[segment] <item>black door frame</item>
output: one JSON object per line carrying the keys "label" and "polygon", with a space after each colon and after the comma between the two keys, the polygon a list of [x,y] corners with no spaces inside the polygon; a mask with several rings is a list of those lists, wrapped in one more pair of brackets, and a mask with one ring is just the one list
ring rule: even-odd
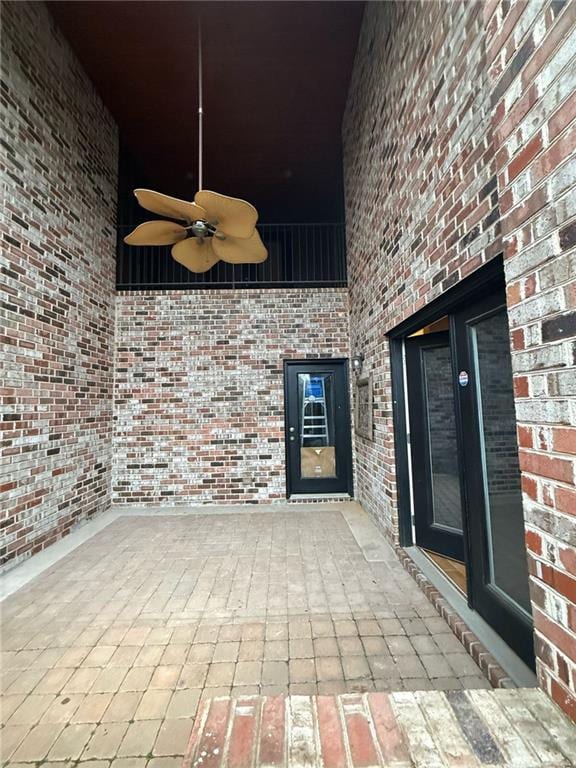
{"label": "black door frame", "polygon": [[[344,376],[345,404],[345,413],[341,416],[342,420],[341,427],[346,433],[349,439],[349,448],[344,464],[342,480],[345,481],[346,489],[338,493],[353,495],[353,473],[351,407],[349,365],[349,358],[313,358],[309,359],[292,359],[283,361],[284,391],[284,416],[285,458],[286,492],[287,498],[299,491],[294,491],[292,474],[289,470],[290,462],[288,437],[289,433],[288,412],[289,393],[288,388],[288,369],[293,367],[302,366],[314,373],[315,366],[322,372],[322,366],[331,365],[340,365]],[[307,493],[332,493],[321,489],[315,491],[312,487]]]}
{"label": "black door frame", "polygon": [[[404,342],[406,337],[446,315],[450,316],[450,333],[453,364],[457,366],[462,357],[458,352],[456,341],[458,337],[456,312],[464,306],[476,304],[498,291],[505,296],[505,279],[502,254],[500,254],[395,328],[387,334],[390,346],[394,433],[397,479],[400,544],[408,547],[414,544],[412,533],[411,481],[409,466],[409,449],[406,419],[407,395],[405,388]],[[462,495],[465,557],[468,583],[471,587],[467,594],[468,607],[475,610],[479,600],[474,595],[474,587],[483,576],[482,565],[475,563],[470,539],[473,530],[470,515],[469,483],[461,483]],[[533,660],[533,631],[517,645],[516,651],[529,665]],[[460,446],[464,446],[465,438],[462,422],[462,396],[457,386],[456,393],[458,406],[456,410],[457,439]],[[511,642],[505,635],[504,641]]]}
{"label": "black door frame", "polygon": [[[445,315],[451,313],[456,305],[467,301],[474,302],[496,290],[505,290],[505,282],[502,253],[468,277],[449,289],[436,299],[393,329],[387,334],[390,346],[394,437],[398,501],[399,529],[400,544],[404,547],[414,545],[412,529],[411,486],[409,464],[409,450],[406,419],[407,395],[404,384],[404,338]],[[473,578],[472,554],[467,534],[469,527],[467,498],[463,495],[463,507],[464,549],[469,581]],[[463,431],[458,409],[456,409],[456,427],[459,441],[463,441]],[[470,608],[474,608],[472,591],[468,590],[467,602]],[[452,316],[451,321],[452,338],[454,320]]]}
{"label": "black door frame", "polygon": [[479,382],[476,376],[472,353],[466,331],[470,322],[487,318],[507,309],[505,299],[493,293],[484,297],[478,297],[472,306],[473,317],[468,306],[464,306],[452,315],[455,326],[460,326],[460,333],[455,334],[456,361],[459,368],[470,372],[470,384],[464,389],[458,388],[459,410],[469,427],[470,433],[461,444],[462,461],[470,492],[468,525],[470,537],[469,545],[471,553],[470,561],[476,566],[470,572],[469,580],[476,608],[508,644],[516,646],[518,655],[529,665],[534,666],[534,651],[531,619],[510,599],[504,598],[488,581],[490,570],[486,513],[482,507],[489,504],[484,486],[484,473],[476,471],[482,460],[481,454],[482,430],[478,408],[478,392]]}
{"label": "black door frame", "polygon": [[[450,381],[454,381],[455,366],[450,341],[450,332],[446,330],[405,339],[410,343],[406,347],[407,395],[410,405],[410,450],[412,462],[412,490],[415,508],[419,505],[425,510],[425,516],[415,516],[414,528],[419,545],[453,559],[462,561],[465,557],[464,552],[464,534],[444,529],[435,524],[429,432],[423,425],[428,422],[428,398],[426,390],[426,378],[422,355],[423,350],[442,347],[450,349],[451,365]],[[462,469],[458,454],[460,500],[462,497]],[[454,392],[454,414],[456,414],[456,400],[458,393]],[[419,465],[419,482],[413,468]]]}

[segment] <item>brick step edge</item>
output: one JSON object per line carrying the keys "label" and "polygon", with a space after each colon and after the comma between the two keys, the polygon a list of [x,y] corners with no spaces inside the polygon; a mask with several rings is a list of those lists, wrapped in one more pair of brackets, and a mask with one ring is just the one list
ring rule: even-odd
{"label": "brick step edge", "polygon": [[574,766],[576,758],[576,727],[544,693],[537,689],[397,692],[393,693],[344,694],[337,696],[262,696],[208,699],[203,702],[195,721],[183,768],[250,768],[254,766],[316,766],[320,768],[367,768],[371,766],[388,766],[392,768],[442,768],[446,766],[470,766],[495,765],[525,768]]}
{"label": "brick step edge", "polygon": [[514,682],[453,607],[449,604],[438,589],[430,582],[410,556],[402,547],[396,546],[395,551],[403,566],[416,582],[438,613],[449,625],[453,632],[479,667],[494,688],[513,688],[517,686]]}

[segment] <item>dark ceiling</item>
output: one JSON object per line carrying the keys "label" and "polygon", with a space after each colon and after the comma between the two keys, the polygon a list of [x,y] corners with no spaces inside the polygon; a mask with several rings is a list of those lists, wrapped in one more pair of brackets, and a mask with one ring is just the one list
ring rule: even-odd
{"label": "dark ceiling", "polygon": [[204,39],[204,187],[250,200],[260,211],[262,221],[324,221],[341,219],[341,123],[364,6],[364,2],[307,2],[50,2],[48,6],[120,127],[122,139],[142,171],[133,181],[169,194],[192,198],[197,188],[197,19],[201,13]]}

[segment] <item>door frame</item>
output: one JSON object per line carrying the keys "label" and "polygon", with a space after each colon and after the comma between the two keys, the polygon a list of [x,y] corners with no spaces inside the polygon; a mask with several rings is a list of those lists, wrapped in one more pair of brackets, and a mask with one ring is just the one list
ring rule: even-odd
{"label": "door frame", "polygon": [[[403,547],[413,546],[413,512],[409,436],[407,432],[407,397],[405,357],[405,341],[407,337],[444,316],[449,315],[453,371],[457,372],[458,366],[463,364],[457,341],[459,337],[457,315],[467,306],[483,304],[497,293],[501,295],[500,306],[506,305],[506,285],[502,253],[449,289],[435,300],[393,329],[387,334],[390,346],[395,456],[397,476],[397,488],[400,542]],[[461,483],[463,510],[464,548],[468,588],[466,597],[468,606],[498,634],[505,643],[510,643],[512,636],[516,641],[510,647],[513,653],[527,665],[534,664],[533,642],[534,638],[534,626],[532,621],[530,631],[518,640],[512,632],[504,632],[487,618],[482,606],[482,596],[478,596],[476,588],[483,578],[483,564],[475,560],[479,548],[472,545],[471,538],[478,529],[473,524],[474,511],[471,496],[474,492],[468,478],[463,477]],[[469,472],[470,468],[464,458],[466,435],[463,427],[462,390],[455,386],[455,394],[458,405],[455,410],[457,438],[463,469]],[[509,616],[513,616],[511,605],[508,611]]]}
{"label": "door frame", "polygon": [[[387,333],[390,349],[395,460],[396,470],[400,545],[405,548],[415,544],[412,531],[412,511],[410,461],[406,414],[407,408],[407,394],[405,386],[404,339],[408,336],[445,315],[452,313],[456,305],[466,302],[475,302],[497,290],[505,290],[505,279],[502,253],[483,266],[447,290],[443,294]],[[468,534],[469,526],[467,498],[463,494],[463,521],[465,558],[469,583],[474,579],[472,557]],[[464,438],[459,409],[456,409],[456,426],[458,439],[461,443]],[[472,590],[468,590],[467,601],[470,608],[474,608]],[[451,316],[451,337],[454,338],[454,318]]]}
{"label": "door frame", "polygon": [[[406,347],[407,396],[410,403],[409,411],[416,419],[410,419],[410,451],[413,467],[420,461],[421,483],[415,483],[415,472],[412,473],[412,491],[415,507],[418,501],[424,501],[425,515],[414,515],[413,528],[421,547],[460,561],[464,558],[464,534],[442,529],[434,523],[434,494],[432,482],[431,451],[428,429],[423,428],[424,421],[428,421],[428,405],[427,384],[422,355],[423,349],[440,348],[449,349],[451,361],[450,381],[453,382],[455,377],[455,362],[453,358],[449,330],[431,333],[406,339],[410,343]],[[457,452],[459,500],[462,506],[462,468],[459,453]],[[455,418],[457,413],[456,402],[457,392],[453,392],[453,408]],[[455,423],[455,437],[458,441],[458,424]]]}
{"label": "door frame", "polygon": [[488,508],[490,503],[484,483],[484,474],[474,470],[481,460],[482,426],[478,405],[480,381],[476,374],[472,350],[463,330],[473,323],[495,315],[503,310],[507,312],[506,299],[493,294],[477,298],[473,306],[475,312],[473,318],[469,313],[470,307],[463,306],[453,314],[454,324],[460,325],[461,333],[455,335],[456,361],[461,368],[470,372],[470,384],[465,390],[458,388],[459,411],[468,422],[470,433],[467,440],[461,443],[463,470],[466,474],[470,495],[468,526],[470,537],[471,562],[475,565],[468,579],[476,608],[509,646],[516,642],[518,655],[527,663],[534,664],[533,632],[533,621],[513,599],[507,599],[487,583],[489,568],[488,527],[485,509],[480,509],[478,500],[482,499],[484,507]]}
{"label": "door frame", "polygon": [[[344,381],[346,412],[344,416],[344,425],[350,441],[350,448],[344,469],[344,477],[346,484],[346,490],[341,492],[343,496],[347,494],[353,498],[353,444],[351,414],[351,396],[349,366],[349,358],[343,357],[334,358],[284,359],[283,366],[284,412],[285,473],[286,483],[286,499],[297,493],[292,486],[293,481],[290,470],[289,444],[287,438],[289,425],[288,420],[288,402],[289,398],[288,387],[288,369],[297,366],[307,366],[311,367],[323,365],[341,365],[344,377]],[[322,494],[322,491],[309,492]]]}

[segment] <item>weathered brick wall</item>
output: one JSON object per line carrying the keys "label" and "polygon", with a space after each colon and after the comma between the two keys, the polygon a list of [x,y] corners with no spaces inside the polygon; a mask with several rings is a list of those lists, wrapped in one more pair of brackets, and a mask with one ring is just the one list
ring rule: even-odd
{"label": "weathered brick wall", "polygon": [[268,502],[285,499],[285,466],[283,360],[326,357],[349,357],[348,297],[346,289],[293,289],[251,290],[226,290],[125,293],[118,295],[113,495],[116,503],[179,504],[203,503]]}
{"label": "weathered brick wall", "polygon": [[3,289],[2,326],[2,479],[0,486],[1,563],[12,563],[48,545],[67,532],[74,523],[108,507],[110,497],[112,402],[112,357],[117,138],[115,125],[42,3],[4,3],[3,8],[0,172],[3,176],[0,221],[2,243],[1,266]]}
{"label": "weathered brick wall", "polygon": [[492,104],[492,121],[502,220],[520,456],[529,557],[539,679],[545,690],[576,719],[576,513],[575,465],[576,443],[576,238],[576,2],[491,3],[485,5],[486,53]]}
{"label": "weathered brick wall", "polygon": [[498,204],[490,125],[490,102],[482,44],[483,17],[480,3],[454,3],[448,16],[446,3],[367,3],[344,125],[344,160],[351,319],[351,349],[364,351],[366,371],[372,370],[374,385],[374,442],[357,438],[357,494],[391,538],[397,540],[397,527],[389,354],[385,333],[500,251]]}
{"label": "weathered brick wall", "polygon": [[538,671],[542,685],[575,717],[574,691],[576,686],[576,550],[574,463],[576,418],[574,352],[576,290],[574,163],[575,129],[574,21],[576,4],[562,1],[521,3],[495,0],[484,3],[371,3],[367,6],[344,124],[344,153],[350,287],[352,350],[363,350],[375,382],[375,442],[357,439],[357,494],[392,539],[398,538],[389,357],[385,333],[495,255],[504,250],[518,427],[537,639]]}

